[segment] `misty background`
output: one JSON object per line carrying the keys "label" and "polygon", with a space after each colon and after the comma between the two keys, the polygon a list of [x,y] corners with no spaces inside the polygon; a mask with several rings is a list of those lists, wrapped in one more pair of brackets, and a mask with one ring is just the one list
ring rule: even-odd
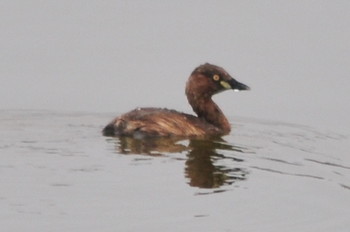
{"label": "misty background", "polygon": [[94,113],[122,113],[140,106],[165,107],[191,113],[184,92],[186,80],[196,66],[208,62],[221,66],[239,81],[250,86],[252,91],[235,93],[229,91],[215,96],[215,100],[228,117],[247,117],[302,124],[330,129],[349,132],[350,94],[349,88],[350,58],[350,1],[331,1],[199,1],[162,1],[158,0],[132,1],[38,1],[15,1],[0,1],[0,25],[1,29],[0,46],[0,110],[29,109],[68,111],[84,111]]}

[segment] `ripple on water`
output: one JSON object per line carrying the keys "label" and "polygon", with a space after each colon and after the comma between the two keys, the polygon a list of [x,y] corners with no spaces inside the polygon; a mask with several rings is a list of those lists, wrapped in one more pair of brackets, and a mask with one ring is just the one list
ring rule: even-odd
{"label": "ripple on water", "polygon": [[[231,134],[222,138],[202,140],[154,139],[139,140],[131,138],[110,138],[101,136],[100,132],[104,123],[110,119],[112,115],[20,111],[1,111],[0,116],[0,174],[2,189],[0,193],[0,207],[9,218],[24,219],[30,218],[38,221],[59,222],[76,218],[81,222],[96,226],[95,222],[102,222],[107,225],[112,224],[116,218],[121,219],[117,224],[127,231],[130,225],[149,228],[163,221],[158,218],[176,221],[174,228],[180,224],[192,228],[213,228],[218,226],[223,230],[239,225],[243,230],[251,227],[253,232],[280,225],[280,231],[288,227],[309,225],[321,222],[325,225],[330,217],[328,228],[333,228],[331,223],[346,222],[350,212],[345,205],[350,188],[350,159],[348,155],[349,136],[333,133],[325,132],[306,126],[242,118],[233,120],[233,130]],[[236,220],[226,220],[227,216]],[[327,212],[331,210],[331,218]]]}
{"label": "ripple on water", "polygon": [[[205,189],[213,189],[212,193],[224,192],[238,186],[241,181],[245,181],[251,176],[253,171],[269,172],[278,175],[294,176],[296,178],[309,178],[319,181],[329,181],[337,183],[343,186],[347,179],[340,176],[349,176],[349,173],[343,173],[347,166],[336,164],[335,161],[340,162],[340,156],[333,156],[332,145],[346,141],[347,137],[333,133],[325,134],[307,126],[282,123],[275,123],[256,120],[240,119],[237,123],[232,134],[219,139],[201,140],[192,139],[188,140],[181,140],[172,138],[146,139],[141,140],[128,137],[116,138],[110,138],[106,140],[114,145],[115,153],[127,155],[137,154],[146,156],[175,158],[173,154],[181,153],[186,155],[184,172],[190,186]],[[333,170],[328,170],[326,166],[331,166]],[[318,165],[310,165],[310,161]],[[143,159],[139,158],[134,161]]]}

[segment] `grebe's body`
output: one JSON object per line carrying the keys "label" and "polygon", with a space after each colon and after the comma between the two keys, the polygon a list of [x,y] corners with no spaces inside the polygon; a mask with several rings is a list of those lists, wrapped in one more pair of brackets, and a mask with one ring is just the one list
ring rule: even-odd
{"label": "grebe's body", "polygon": [[104,135],[127,136],[141,137],[148,136],[177,136],[184,137],[201,136],[222,134],[221,133],[220,129],[210,124],[203,119],[187,114],[178,112],[173,110],[154,108],[139,108],[118,117],[114,120],[108,125],[107,125],[103,131]]}
{"label": "grebe's body", "polygon": [[223,68],[207,63],[196,68],[190,76],[186,86],[186,94],[189,102],[198,117],[173,110],[154,108],[139,108],[122,115],[116,118],[103,129],[103,134],[107,136],[132,136],[137,138],[150,137],[170,136],[187,137],[220,136],[230,133],[231,128],[229,122],[220,109],[212,100],[212,96],[217,93],[230,89],[237,90],[248,90],[249,87],[233,79]]}

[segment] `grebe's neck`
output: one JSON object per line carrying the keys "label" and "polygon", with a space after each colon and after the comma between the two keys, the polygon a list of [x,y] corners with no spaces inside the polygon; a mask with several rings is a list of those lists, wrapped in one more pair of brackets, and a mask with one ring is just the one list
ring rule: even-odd
{"label": "grebe's neck", "polygon": [[215,126],[220,129],[221,129],[223,134],[227,134],[231,131],[231,127],[227,119],[221,110],[218,106],[212,99],[210,95],[204,96],[206,95],[199,96],[195,94],[191,94],[190,92],[186,91],[188,100],[194,111],[198,116],[198,117],[203,119],[207,122]]}

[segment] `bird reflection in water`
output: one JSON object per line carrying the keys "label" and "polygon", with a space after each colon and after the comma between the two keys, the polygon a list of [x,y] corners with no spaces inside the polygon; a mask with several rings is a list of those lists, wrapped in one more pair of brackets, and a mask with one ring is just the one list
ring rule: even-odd
{"label": "bird reflection in water", "polygon": [[190,149],[187,155],[186,167],[185,170],[186,176],[189,180],[189,185],[194,187],[207,188],[218,188],[223,185],[229,185],[239,180],[246,180],[247,171],[241,168],[237,167],[231,167],[228,165],[220,165],[216,164],[217,161],[222,160],[230,159],[234,162],[228,162],[228,164],[235,164],[235,162],[241,162],[244,160],[232,157],[230,157],[220,154],[220,150],[232,151],[237,152],[244,152],[240,148],[227,144],[223,143],[223,140],[219,141],[211,140],[191,140],[189,145]]}
{"label": "bird reflection in water", "polygon": [[132,137],[117,137],[108,140],[115,141],[116,146],[115,148],[117,153],[122,154],[139,154],[149,156],[167,156],[171,153],[186,153],[185,170],[185,175],[189,180],[188,184],[193,187],[196,187],[208,189],[215,189],[225,185],[230,185],[238,181],[244,180],[247,178],[248,170],[239,167],[239,163],[244,161],[241,159],[233,157],[234,153],[244,153],[244,148],[231,145],[225,142],[222,138],[198,139],[182,140],[175,138],[150,138],[136,139]]}

